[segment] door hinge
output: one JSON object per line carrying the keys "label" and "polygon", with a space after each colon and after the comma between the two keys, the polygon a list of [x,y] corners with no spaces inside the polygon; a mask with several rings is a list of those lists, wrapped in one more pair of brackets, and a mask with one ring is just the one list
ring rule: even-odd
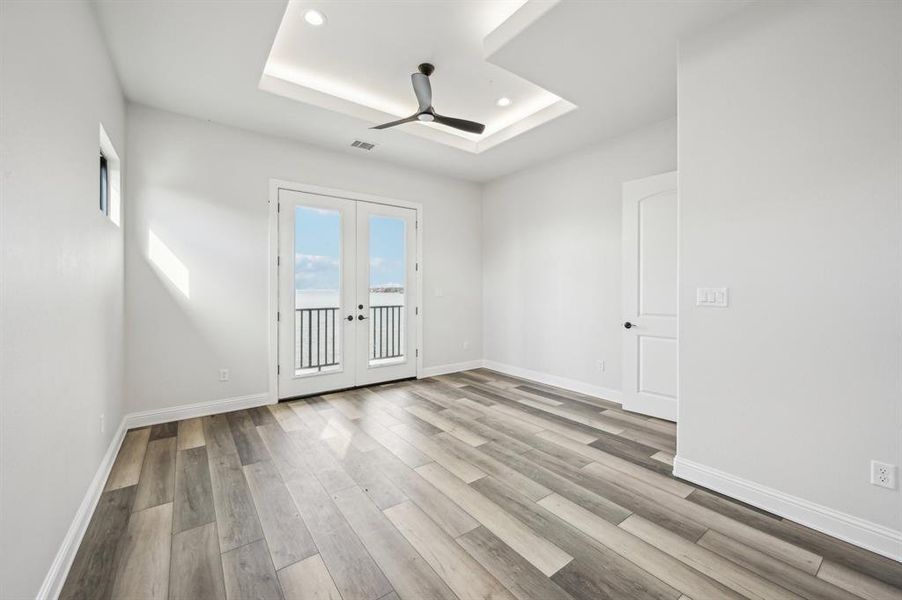
{"label": "door hinge", "polygon": [[280,201],[278,204],[277,202],[277,212],[280,213],[281,205]]}
{"label": "door hinge", "polygon": [[418,263],[415,263],[415,271],[418,271]]}
{"label": "door hinge", "polygon": [[415,221],[415,229],[418,229],[418,221],[419,220]]}
{"label": "door hinge", "polygon": [[280,266],[280,256],[277,256],[277,266]]}
{"label": "door hinge", "polygon": [[280,322],[280,312],[277,312],[277,322]]}
{"label": "door hinge", "polygon": [[418,312],[418,307],[415,307],[415,315],[416,315],[420,314]]}
{"label": "door hinge", "polygon": [[418,357],[419,355],[419,351],[417,348],[415,351],[415,356]]}
{"label": "door hinge", "polygon": [[280,374],[280,365],[277,365],[277,375]]}

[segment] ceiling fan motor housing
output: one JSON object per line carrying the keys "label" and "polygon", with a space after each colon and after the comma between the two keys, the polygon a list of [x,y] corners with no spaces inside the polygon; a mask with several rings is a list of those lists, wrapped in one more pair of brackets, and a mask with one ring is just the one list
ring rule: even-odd
{"label": "ceiling fan motor housing", "polygon": [[418,71],[428,77],[433,73],[435,68],[432,64],[428,63],[423,63],[418,66]]}

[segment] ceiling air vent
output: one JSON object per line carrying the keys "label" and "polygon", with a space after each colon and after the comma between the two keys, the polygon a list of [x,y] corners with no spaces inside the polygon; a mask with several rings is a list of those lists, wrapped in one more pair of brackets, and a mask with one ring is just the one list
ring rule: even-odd
{"label": "ceiling air vent", "polygon": [[375,146],[375,144],[362,141],[356,140],[352,142],[351,146],[367,151],[372,150]]}

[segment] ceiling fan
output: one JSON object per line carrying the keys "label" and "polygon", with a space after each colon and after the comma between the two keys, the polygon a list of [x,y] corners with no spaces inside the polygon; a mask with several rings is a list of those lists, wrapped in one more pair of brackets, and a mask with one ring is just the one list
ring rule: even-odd
{"label": "ceiling fan", "polygon": [[436,113],[432,105],[432,91],[429,77],[434,71],[434,65],[427,63],[418,65],[418,72],[411,75],[412,84],[418,101],[418,108],[416,113],[406,118],[372,127],[372,129],[385,129],[409,122],[415,121],[434,122],[474,134],[482,134],[485,128],[484,124],[462,119],[443,116]]}

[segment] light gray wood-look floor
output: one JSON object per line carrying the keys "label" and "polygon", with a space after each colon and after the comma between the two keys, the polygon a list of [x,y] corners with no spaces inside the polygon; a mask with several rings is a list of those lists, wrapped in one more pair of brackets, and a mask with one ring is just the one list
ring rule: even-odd
{"label": "light gray wood-look floor", "polygon": [[902,599],[902,564],[671,477],[675,425],[623,411],[619,405],[481,369],[457,374],[360,389],[129,431],[63,588],[61,598],[280,599],[371,600],[494,599],[498,600],[703,599],[713,598]]}

